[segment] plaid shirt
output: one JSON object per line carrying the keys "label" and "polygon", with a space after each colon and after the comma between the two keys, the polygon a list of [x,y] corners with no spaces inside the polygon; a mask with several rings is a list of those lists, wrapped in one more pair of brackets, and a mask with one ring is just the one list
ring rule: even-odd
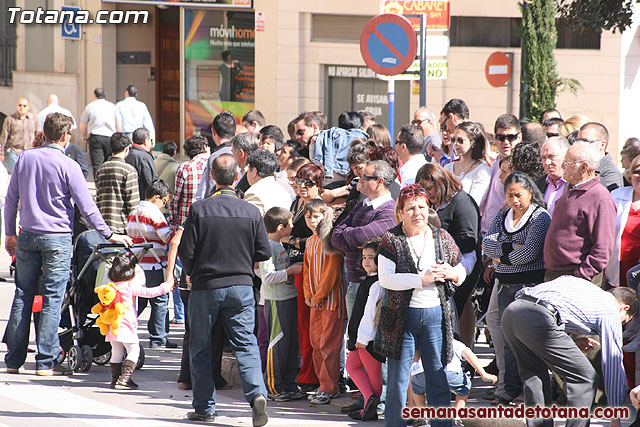
{"label": "plaid shirt", "polygon": [[112,155],[106,162],[101,165],[96,174],[95,181],[97,205],[105,221],[114,233],[121,234],[125,234],[128,214],[139,205],[140,201],[138,189],[138,176],[134,167],[126,163],[124,159]]}
{"label": "plaid shirt", "polygon": [[191,205],[195,200],[196,192],[201,182],[204,169],[207,164],[208,154],[202,153],[196,156],[192,159],[178,166],[176,170],[175,191],[171,201],[170,210],[170,226],[172,232],[176,232],[186,219]]}

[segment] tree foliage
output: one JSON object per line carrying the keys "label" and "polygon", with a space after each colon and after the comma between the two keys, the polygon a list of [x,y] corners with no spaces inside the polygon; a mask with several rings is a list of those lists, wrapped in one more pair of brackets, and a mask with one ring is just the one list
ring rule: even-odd
{"label": "tree foliage", "polygon": [[633,12],[632,7],[635,0],[558,0],[558,9],[560,17],[568,22],[579,31],[598,31],[607,30],[622,32],[631,25]]}
{"label": "tree foliage", "polygon": [[559,80],[554,53],[557,41],[557,34],[555,17],[557,12],[555,0],[531,0],[519,3],[522,16],[522,25],[520,29],[520,33],[522,40],[522,54],[524,58],[523,66],[525,73],[523,81],[527,86],[526,91],[521,95],[525,97],[525,115],[528,120],[533,121],[546,109],[555,107],[555,101]]}

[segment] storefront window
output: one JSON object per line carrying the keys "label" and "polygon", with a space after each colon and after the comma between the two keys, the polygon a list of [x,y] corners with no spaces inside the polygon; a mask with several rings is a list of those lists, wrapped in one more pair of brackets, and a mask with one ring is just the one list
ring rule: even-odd
{"label": "storefront window", "polygon": [[188,137],[196,133],[211,138],[210,128],[213,117],[223,111],[231,111],[239,122],[244,114],[254,107],[255,95],[255,53],[254,12],[246,12],[209,10],[185,10],[185,121],[185,136]]}

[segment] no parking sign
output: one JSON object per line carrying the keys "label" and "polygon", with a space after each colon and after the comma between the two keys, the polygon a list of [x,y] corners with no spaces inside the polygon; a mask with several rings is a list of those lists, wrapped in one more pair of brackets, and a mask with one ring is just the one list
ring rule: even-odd
{"label": "no parking sign", "polygon": [[407,18],[394,14],[382,14],[375,17],[364,27],[360,41],[361,54],[367,66],[378,74],[387,75],[395,75],[403,72],[415,61],[417,50],[417,39],[415,31]]}

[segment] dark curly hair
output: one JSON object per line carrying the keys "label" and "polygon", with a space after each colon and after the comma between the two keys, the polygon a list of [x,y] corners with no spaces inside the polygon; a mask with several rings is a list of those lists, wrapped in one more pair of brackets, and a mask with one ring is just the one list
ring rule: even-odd
{"label": "dark curly hair", "polygon": [[513,171],[519,171],[523,172],[533,179],[534,181],[545,174],[541,158],[540,147],[535,143],[529,143],[523,142],[516,145],[512,150],[511,161]]}

